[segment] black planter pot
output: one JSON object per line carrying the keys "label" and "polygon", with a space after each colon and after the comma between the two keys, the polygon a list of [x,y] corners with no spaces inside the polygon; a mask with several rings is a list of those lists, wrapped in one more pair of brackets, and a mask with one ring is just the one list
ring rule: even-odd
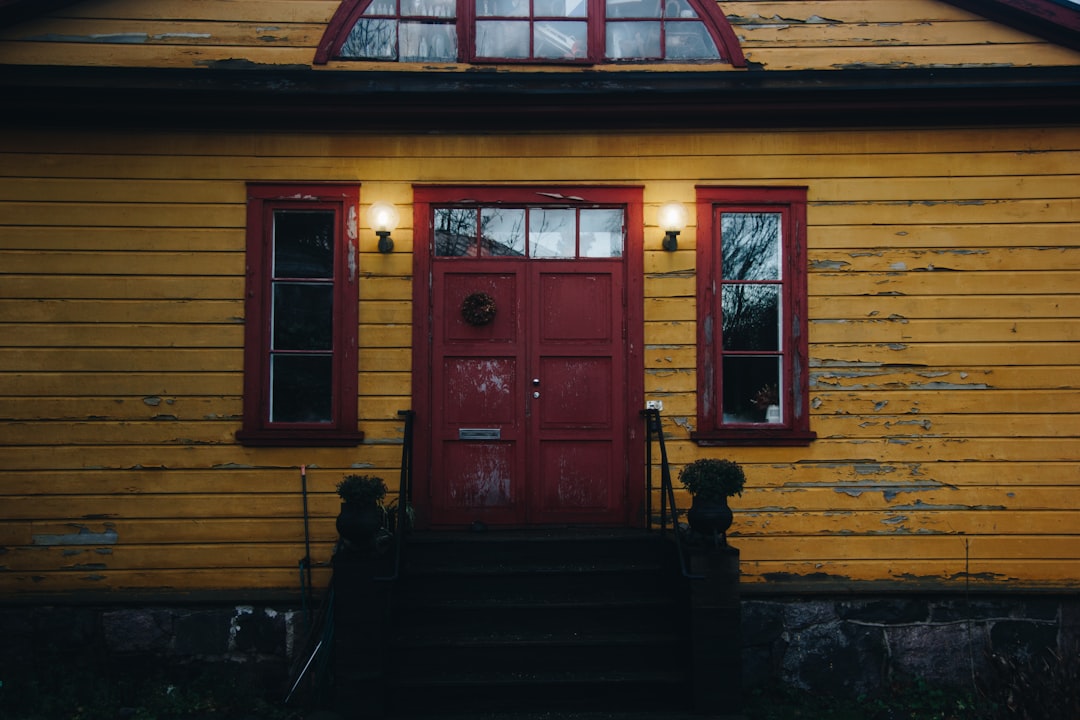
{"label": "black planter pot", "polygon": [[719,501],[713,500],[704,501],[694,497],[692,505],[686,515],[691,528],[694,532],[706,536],[716,536],[723,535],[730,527],[733,521],[733,514],[725,498]]}
{"label": "black planter pot", "polygon": [[385,512],[380,505],[351,502],[343,502],[338,516],[336,520],[336,527],[340,536],[349,544],[359,547],[374,547],[376,537],[384,522]]}

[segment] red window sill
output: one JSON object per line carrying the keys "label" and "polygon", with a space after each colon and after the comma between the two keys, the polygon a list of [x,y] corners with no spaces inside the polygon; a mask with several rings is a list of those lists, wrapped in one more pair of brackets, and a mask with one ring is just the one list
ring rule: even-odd
{"label": "red window sill", "polygon": [[359,445],[364,440],[364,433],[356,431],[350,432],[331,430],[243,430],[236,432],[235,436],[240,445],[256,447],[347,447]]}
{"label": "red window sill", "polygon": [[719,446],[808,446],[818,436],[812,431],[790,430],[777,431],[771,430],[746,429],[705,432],[692,432],[689,437],[700,446],[706,447]]}

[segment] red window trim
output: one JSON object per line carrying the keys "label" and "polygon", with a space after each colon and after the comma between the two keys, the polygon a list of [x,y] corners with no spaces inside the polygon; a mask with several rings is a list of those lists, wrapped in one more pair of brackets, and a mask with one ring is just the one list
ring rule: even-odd
{"label": "red window trim", "polygon": [[[251,446],[355,446],[365,437],[357,428],[358,346],[358,280],[356,267],[358,252],[356,232],[359,190],[355,185],[317,184],[272,184],[250,183],[247,188],[247,215],[243,427],[235,435],[241,444]],[[272,423],[269,419],[269,371],[272,213],[279,209],[312,209],[318,207],[335,211],[335,254],[332,383],[333,392],[332,421],[328,423]]]}
{"label": "red window trim", "polygon": [[[511,59],[475,58],[472,50],[475,30],[475,14],[470,0],[457,0],[459,7],[457,19],[460,61],[478,64],[524,64],[535,65],[647,64],[655,61],[618,61],[604,59],[605,19],[601,2],[590,0],[587,15],[589,25],[588,36],[590,50],[586,58],[564,60],[547,58],[529,59]],[[700,16],[706,28],[715,41],[721,56],[719,63],[727,62],[734,67],[747,68],[747,62],[736,34],[717,3],[707,0],[688,0]],[[336,58],[350,31],[372,0],[343,0],[329,22],[325,31],[317,46],[313,64],[323,65]],[[666,62],[678,64],[679,60],[671,60]]]}
{"label": "red window trim", "polygon": [[[697,186],[697,285],[698,319],[697,357],[698,363],[698,407],[697,428],[690,436],[700,445],[808,445],[817,435],[809,428],[809,399],[807,317],[806,203],[807,187]],[[720,310],[718,292],[720,285],[720,264],[716,217],[719,209],[735,211],[746,210],[782,212],[784,216],[783,249],[784,321],[788,329],[783,335],[784,418],[778,425],[725,426],[718,420],[722,400],[721,371]]]}

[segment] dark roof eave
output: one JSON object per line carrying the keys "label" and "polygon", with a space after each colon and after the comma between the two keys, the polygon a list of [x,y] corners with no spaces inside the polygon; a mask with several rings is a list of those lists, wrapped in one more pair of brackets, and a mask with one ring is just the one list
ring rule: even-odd
{"label": "dark roof eave", "polygon": [[1059,0],[944,0],[948,3],[1007,26],[1026,32],[1059,45],[1080,51],[1080,9]]}
{"label": "dark roof eave", "polygon": [[33,19],[54,10],[73,4],[77,0],[0,0],[0,28],[4,28],[22,21]]}
{"label": "dark roof eave", "polygon": [[254,128],[452,130],[528,129],[830,126],[873,124],[909,125],[1080,122],[1080,67],[1030,68],[864,69],[821,71],[578,72],[416,71],[366,72],[241,65],[207,69],[7,67],[0,74],[0,90],[8,108],[0,122],[9,126],[23,124]]}

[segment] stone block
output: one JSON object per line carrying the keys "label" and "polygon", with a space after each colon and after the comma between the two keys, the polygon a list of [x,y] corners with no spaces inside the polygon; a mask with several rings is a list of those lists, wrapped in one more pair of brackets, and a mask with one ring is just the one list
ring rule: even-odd
{"label": "stone block", "polygon": [[832,621],[806,626],[788,633],[790,644],[784,660],[784,680],[804,689],[833,694],[856,694],[879,686],[883,679],[887,653],[884,642],[884,633],[879,627]]}
{"label": "stone block", "polygon": [[845,620],[884,625],[924,622],[928,619],[929,609],[926,600],[907,598],[872,599],[857,601],[841,601],[836,604],[836,612],[838,617]]}
{"label": "stone block", "polygon": [[171,612],[154,609],[127,609],[103,613],[102,626],[106,645],[110,651],[118,653],[167,653],[172,650],[173,632],[173,616]]}
{"label": "stone block", "polygon": [[183,656],[216,656],[224,654],[228,648],[230,617],[224,610],[216,609],[185,612],[179,612],[174,622],[175,634],[174,648],[176,653]]}
{"label": "stone block", "polygon": [[266,655],[283,654],[285,645],[285,615],[262,608],[252,608],[240,607],[232,619],[230,631],[231,633],[230,650],[241,653]]}
{"label": "stone block", "polygon": [[984,668],[986,640],[985,626],[978,623],[959,622],[944,624],[923,624],[887,628],[892,673],[907,677],[924,679],[939,684],[957,686],[970,685],[973,670],[977,672]]}
{"label": "stone block", "polygon": [[1018,659],[1025,659],[1049,650],[1058,651],[1058,625],[1054,623],[1020,620],[1003,620],[993,623],[990,632],[990,646],[994,652]]}

